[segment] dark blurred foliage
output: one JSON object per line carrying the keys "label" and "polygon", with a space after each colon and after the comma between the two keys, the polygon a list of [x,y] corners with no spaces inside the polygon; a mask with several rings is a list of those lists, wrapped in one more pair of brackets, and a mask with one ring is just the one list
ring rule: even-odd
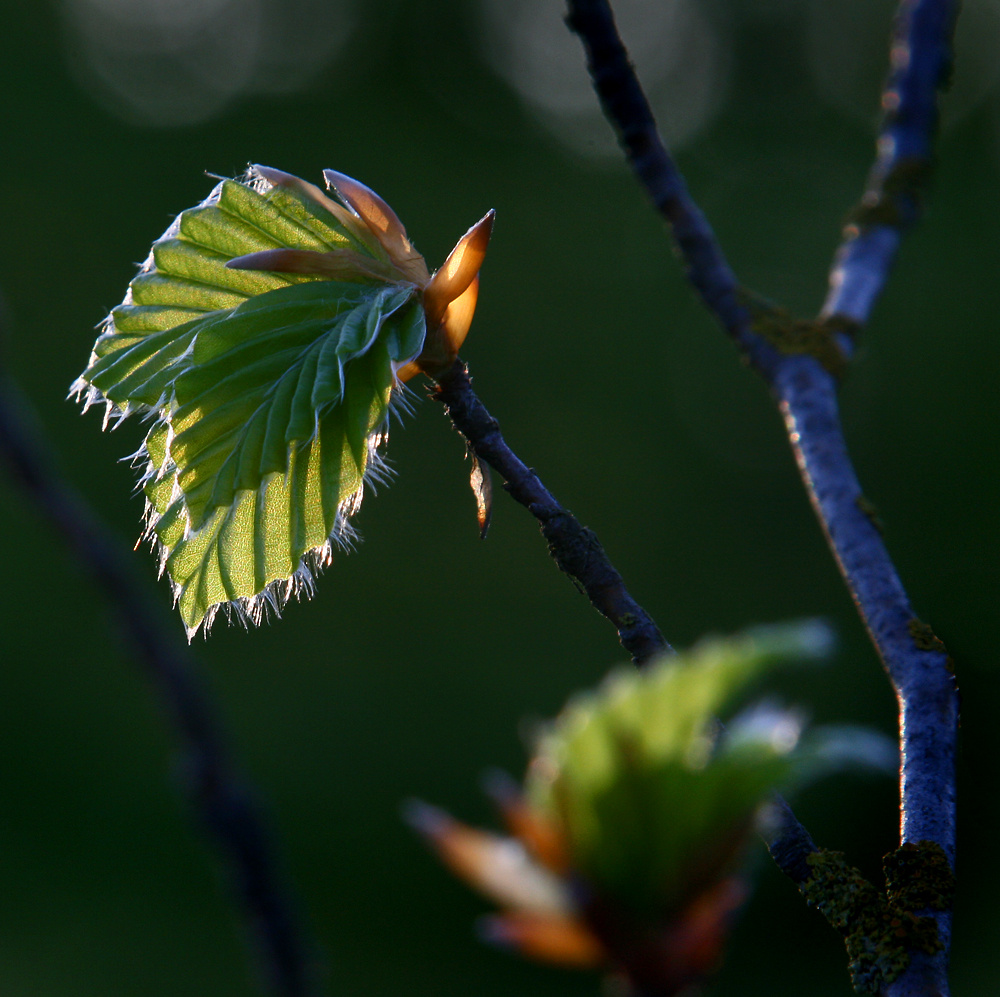
{"label": "dark blurred foliage", "polygon": [[[659,222],[619,159],[567,144],[494,71],[497,26],[473,0],[356,3],[351,22],[320,3],[271,4],[273,42],[284,19],[304,19],[295,43],[335,29],[341,42],[288,90],[259,67],[203,120],[165,126],[99,84],[76,17],[131,7],[125,0],[32,1],[7,7],[0,45],[5,176],[0,196],[0,280],[11,320],[5,355],[38,410],[65,472],[128,544],[138,535],[141,506],[125,456],[139,445],[138,423],[101,435],[96,412],[83,417],[63,397],[84,364],[98,323],[173,215],[206,195],[212,174],[235,174],[255,160],[316,180],[327,165],[369,183],[393,205],[432,266],[488,207],[498,212],[476,320],[465,351],[479,391],[514,447],[568,507],[595,529],[636,595],[676,645],[757,622],[821,614],[837,627],[841,647],[831,666],[778,681],[779,695],[803,704],[818,721],[852,720],[893,732],[896,706],[807,504],[770,400],[686,288]],[[399,820],[399,801],[416,793],[476,822],[490,819],[476,783],[490,764],[520,772],[524,755],[516,733],[623,658],[612,631],[553,566],[529,516],[498,493],[490,539],[479,541],[462,444],[435,404],[425,400],[389,441],[397,481],[367,501],[358,521],[366,542],[329,568],[312,603],[290,606],[282,621],[249,634],[220,625],[194,652],[229,724],[235,749],[265,798],[332,994],[597,994],[599,981],[535,967],[479,945],[471,926],[486,906],[448,878]],[[179,788],[179,766],[159,708],[109,623],[103,600],[7,481],[0,486],[3,630],[0,728],[0,993],[59,997],[253,994],[256,985],[225,884],[189,821]],[[916,607],[953,651],[964,696],[955,991],[985,994],[998,985],[995,739],[997,587],[997,397],[1000,229],[996,94],[972,36],[967,96],[948,107],[927,217],[909,239],[842,394],[856,465]],[[841,220],[859,193],[871,156],[890,5],[853,3],[714,0],[699,11],[721,45],[714,109],[678,157],[741,277],[758,291],[806,314],[820,303]],[[716,993],[849,993],[838,939],[762,855],[758,891],[736,936]],[[844,850],[873,877],[896,835],[895,785],[843,775],[800,798],[798,811],[821,843]],[[831,99],[821,80],[859,80],[857,102]],[[156,36],[154,12],[198,6],[160,0],[138,24]],[[995,26],[987,0],[964,7]],[[172,88],[170,49],[155,66]],[[214,3],[238,27],[240,4]],[[139,570],[154,575],[154,559],[137,551]],[[656,105],[669,131],[670,91]]]}

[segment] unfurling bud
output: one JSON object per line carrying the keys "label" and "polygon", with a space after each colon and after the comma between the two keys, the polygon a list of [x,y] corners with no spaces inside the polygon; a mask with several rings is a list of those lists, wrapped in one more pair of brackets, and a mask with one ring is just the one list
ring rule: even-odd
{"label": "unfurling bud", "polygon": [[538,739],[523,790],[506,777],[491,776],[488,787],[512,836],[506,838],[469,828],[436,809],[417,804],[409,810],[410,820],[451,868],[503,908],[486,923],[485,936],[534,957],[576,966],[601,966],[619,972],[638,993],[669,997],[702,980],[717,967],[732,919],[748,892],[747,860],[756,827],[774,790],[791,788],[820,772],[817,760],[844,756],[835,743],[843,733],[800,738],[803,722],[797,714],[768,703],[739,713],[724,729],[717,719],[754,679],[779,663],[820,657],[829,649],[829,633],[817,623],[760,629],[730,639],[706,641],[685,654],[659,660],[644,671],[623,670],[613,673],[597,692],[574,698]]}

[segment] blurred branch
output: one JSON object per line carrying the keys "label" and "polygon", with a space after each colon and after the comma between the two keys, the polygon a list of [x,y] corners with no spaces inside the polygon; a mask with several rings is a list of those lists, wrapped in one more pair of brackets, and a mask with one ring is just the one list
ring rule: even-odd
{"label": "blurred branch", "polygon": [[122,545],[96,519],[80,496],[59,477],[26,399],[7,374],[0,357],[0,459],[6,463],[9,474],[109,600],[125,643],[143,668],[183,751],[187,793],[200,821],[228,864],[250,933],[258,942],[253,952],[262,964],[270,991],[283,997],[302,997],[316,992],[310,963],[311,947],[303,938],[281,879],[269,834],[250,786],[235,772],[207,691],[196,677],[194,663],[186,646],[161,621],[144,586],[122,554]]}
{"label": "blurred branch", "polygon": [[[957,3],[952,0],[903,0],[899,8],[892,48],[892,71],[883,100],[887,113],[865,195],[834,262],[830,294],[817,323],[792,323],[775,310],[753,314],[711,230],[659,136],[653,115],[623,46],[607,0],[568,0],[568,24],[583,40],[593,85],[635,172],[672,231],[689,277],[705,304],[768,383],[780,407],[806,488],[836,559],[899,699],[901,742],[901,840],[906,843],[934,842],[953,865],[955,810],[954,759],[957,728],[957,693],[945,647],[913,612],[854,473],[840,426],[835,379],[825,363],[831,345],[847,357],[852,349],[847,332],[864,322],[887,277],[903,229],[916,218],[919,188],[928,171],[936,114],[936,97],[950,63],[950,43]],[[945,993],[951,911],[933,911],[943,948],[933,955],[915,954],[909,966],[887,990],[887,994]],[[802,328],[814,335],[792,338]]]}
{"label": "blurred branch", "polygon": [[616,627],[621,644],[631,654],[635,664],[642,664],[656,655],[672,650],[654,622],[628,592],[620,575],[609,560],[595,534],[562,507],[534,473],[508,447],[496,422],[474,392],[465,363],[457,359],[452,367],[437,379],[432,393],[444,406],[457,430],[463,435],[474,454],[495,469],[504,480],[504,488],[536,518],[557,564],[587,595],[594,607]]}

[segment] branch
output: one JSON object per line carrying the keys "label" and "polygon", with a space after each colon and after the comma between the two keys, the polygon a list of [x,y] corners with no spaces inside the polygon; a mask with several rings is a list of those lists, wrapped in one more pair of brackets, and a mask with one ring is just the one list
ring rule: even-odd
{"label": "branch", "polygon": [[568,27],[580,36],[586,52],[588,70],[605,115],[612,124],[631,167],[662,216],[668,222],[680,253],[685,273],[707,307],[754,365],[768,371],[775,361],[775,351],[753,331],[750,313],[742,299],[741,289],[707,219],[691,197],[683,177],[660,137],[653,114],[618,32],[608,0],[568,0]]}
{"label": "branch", "polygon": [[797,887],[802,888],[811,877],[813,873],[807,862],[808,857],[818,851],[817,845],[804,827],[798,821],[787,802],[781,797],[771,800],[769,818],[764,830],[764,838],[772,859],[781,870]]}
{"label": "branch", "polygon": [[[814,337],[797,344],[787,335],[763,335],[711,230],[659,136],[653,116],[621,41],[607,0],[568,0],[570,26],[583,41],[594,86],[636,175],[671,228],[688,275],[705,304],[768,383],[783,414],[803,480],[836,559],[899,699],[901,740],[901,842],[934,842],[953,866],[955,810],[954,761],[957,726],[957,693],[944,645],[915,616],[857,482],[840,426],[834,377],[820,360]],[[861,210],[835,260],[830,294],[813,332],[827,337],[846,356],[852,345],[844,330],[864,322],[887,277],[903,229],[916,218],[919,185],[927,171],[936,116],[936,93],[945,76],[956,4],[953,0],[902,0],[892,50],[893,69],[883,102],[888,111]],[[933,956],[916,955],[888,992],[896,997],[932,985],[945,994],[950,911],[935,911],[942,949]]]}
{"label": "branch", "polygon": [[82,499],[54,472],[46,455],[47,447],[30,417],[30,405],[0,367],[0,458],[6,462],[11,476],[108,598],[123,636],[152,685],[185,756],[186,791],[201,823],[228,863],[248,928],[259,943],[253,951],[260,956],[270,990],[281,997],[302,997],[316,992],[310,960],[312,948],[303,938],[277,868],[276,856],[252,789],[234,770],[206,690],[197,679],[188,649],[161,623],[116,541],[95,518]]}
{"label": "branch", "polygon": [[[951,662],[943,645],[915,615],[855,476],[840,427],[833,378],[810,358],[797,357],[783,364],[777,373],[774,386],[804,482],[842,574],[891,681],[900,706],[901,774],[901,843],[921,844],[930,841],[941,847],[953,869],[955,845],[955,758],[958,718],[957,692]],[[934,971],[941,993],[946,993],[944,978],[950,934],[950,910],[934,913],[945,948]],[[917,993],[924,990],[890,989],[890,995]]]}
{"label": "branch", "polygon": [[494,468],[503,477],[505,489],[536,518],[557,565],[584,590],[594,607],[615,626],[622,645],[640,665],[659,654],[672,651],[653,620],[629,594],[620,575],[609,560],[596,536],[558,503],[533,471],[512,452],[501,435],[499,426],[473,391],[466,366],[460,359],[446,373],[437,378],[433,394],[446,408],[447,413],[476,456]]}
{"label": "branch", "polygon": [[[595,535],[559,505],[535,474],[507,447],[496,422],[473,391],[465,363],[458,359],[449,371],[437,380],[434,393],[473,452],[502,475],[505,489],[537,518],[555,562],[581,586],[595,607],[616,626],[622,646],[632,654],[634,664],[641,665],[657,654],[673,652],[653,620],[629,595],[622,579],[605,554]],[[803,858],[817,847],[783,798],[777,796],[773,801],[773,823],[766,843],[775,863],[799,886],[812,875]]]}
{"label": "branch", "polygon": [[844,231],[830,274],[830,290],[821,312],[823,316],[839,315],[859,325],[865,324],[892,268],[903,234],[919,217],[923,190],[932,170],[932,142],[937,126],[937,94],[947,83],[951,67],[951,41],[959,0],[902,0],[897,11],[890,47],[890,73],[882,95],[883,118],[874,161],[864,193]]}

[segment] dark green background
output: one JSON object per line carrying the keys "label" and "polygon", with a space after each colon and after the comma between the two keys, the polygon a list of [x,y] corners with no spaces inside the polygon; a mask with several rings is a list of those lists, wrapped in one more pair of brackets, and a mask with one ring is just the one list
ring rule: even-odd
{"label": "dark green background", "polygon": [[[776,683],[820,721],[855,721],[893,732],[895,703],[814,522],[770,399],[687,289],[661,226],[623,164],[566,150],[486,65],[474,3],[365,2],[348,47],[305,91],[243,98],[201,125],[169,128],[122,121],[73,76],[74,40],[55,5],[31,0],[6,10],[0,45],[3,184],[0,190],[0,281],[11,319],[4,350],[71,479],[129,546],[142,512],[124,456],[140,443],[138,423],[101,435],[96,412],[82,418],[64,395],[88,357],[94,326],[121,297],[138,261],[173,216],[208,193],[206,171],[227,175],[258,161],[316,180],[327,165],[362,179],[392,203],[432,267],[488,207],[498,212],[476,320],[463,355],[512,446],[600,537],[636,595],[676,645],[757,622],[821,614],[837,627],[841,648],[830,668]],[[220,625],[193,653],[219,700],[237,752],[265,799],[333,995],[597,994],[598,980],[528,965],[474,941],[472,920],[487,907],[443,873],[399,820],[399,801],[414,793],[475,822],[492,819],[476,783],[488,765],[522,769],[519,724],[555,712],[571,690],[591,685],[622,656],[610,628],[550,563],[531,517],[499,493],[489,541],[478,541],[462,444],[435,404],[423,400],[388,447],[398,480],[367,501],[358,519],[366,543],[326,571],[312,603],[289,606],[283,621],[249,634]],[[170,735],[143,679],[109,627],[103,599],[6,479],[0,485],[0,993],[23,997],[252,994],[255,978],[222,879],[185,813]],[[963,692],[959,873],[954,970],[956,993],[986,993],[998,986],[996,821],[997,373],[1000,296],[1000,195],[995,92],[945,128],[928,214],[907,242],[842,393],[846,427],[863,485],[887,524],[886,537],[915,606],[953,651]],[[853,118],[819,99],[804,56],[804,3],[718,1],[705,7],[731,41],[731,75],[722,112],[679,159],[745,282],[805,314],[819,306],[842,217],[859,193],[871,155],[877,91]],[[840,942],[765,859],[758,893],[736,934],[717,993],[849,993]],[[873,877],[897,833],[893,782],[842,776],[806,793],[797,808],[821,843],[844,850]],[[858,52],[880,51],[890,8],[881,2],[873,39],[858,29]],[[152,579],[154,561],[142,550],[134,563]]]}

